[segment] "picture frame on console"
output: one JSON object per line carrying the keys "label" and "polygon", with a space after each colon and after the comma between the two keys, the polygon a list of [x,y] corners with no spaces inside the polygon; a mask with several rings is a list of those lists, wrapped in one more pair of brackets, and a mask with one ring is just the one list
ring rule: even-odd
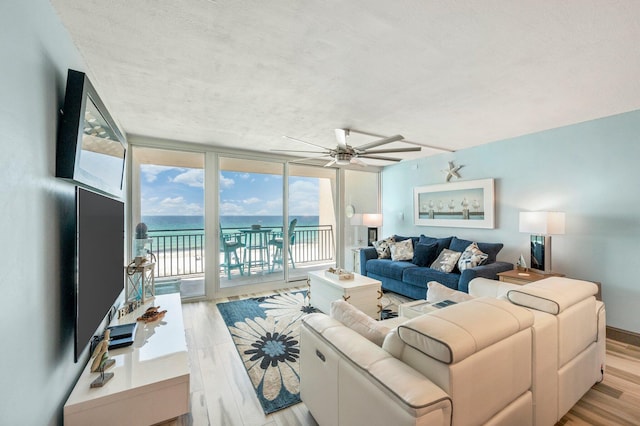
{"label": "picture frame on console", "polygon": [[468,228],[484,228],[491,229],[495,228],[494,213],[495,208],[494,201],[494,178],[414,187],[414,225],[421,226],[459,227]]}

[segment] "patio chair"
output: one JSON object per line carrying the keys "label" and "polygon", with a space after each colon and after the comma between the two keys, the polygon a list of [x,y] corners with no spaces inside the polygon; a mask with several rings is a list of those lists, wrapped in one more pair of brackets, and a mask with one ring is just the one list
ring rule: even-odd
{"label": "patio chair", "polygon": [[[276,264],[283,265],[283,256],[282,252],[284,240],[284,236],[283,232],[273,233],[273,237],[268,243],[269,245],[274,247],[273,261],[271,265],[271,272],[273,272]],[[293,219],[290,223],[288,230],[288,238],[289,242],[288,249],[289,259],[291,262],[293,268],[295,269],[295,263],[293,257],[291,248],[295,242],[295,228],[297,223],[297,219]]]}
{"label": "patio chair", "polygon": [[[231,280],[231,273],[232,269],[239,269],[241,276],[244,272],[244,263],[240,262],[240,258],[237,252],[239,248],[245,247],[245,245],[238,234],[224,233],[220,225],[220,251],[224,253],[224,260],[221,265],[227,273],[227,278]],[[234,263],[232,260],[232,254],[235,261]]]}

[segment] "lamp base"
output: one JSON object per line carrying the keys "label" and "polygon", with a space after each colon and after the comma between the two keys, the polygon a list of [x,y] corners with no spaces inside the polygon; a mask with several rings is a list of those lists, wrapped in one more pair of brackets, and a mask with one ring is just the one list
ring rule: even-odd
{"label": "lamp base", "polygon": [[378,239],[378,229],[376,228],[369,227],[368,230],[368,239],[367,237],[368,242],[368,246],[373,246],[373,242],[377,241]]}
{"label": "lamp base", "polygon": [[551,265],[551,237],[542,235],[531,235],[530,240],[530,269],[539,274],[552,274]]}

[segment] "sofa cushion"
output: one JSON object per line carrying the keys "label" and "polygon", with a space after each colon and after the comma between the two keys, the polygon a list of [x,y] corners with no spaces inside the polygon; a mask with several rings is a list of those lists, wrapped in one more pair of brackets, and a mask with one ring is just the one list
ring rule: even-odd
{"label": "sofa cushion", "polygon": [[507,302],[486,297],[481,297],[416,317],[398,326],[397,331],[399,338],[406,344],[430,357],[447,364],[457,363],[487,347],[531,326],[534,318],[532,313]]}
{"label": "sofa cushion", "polygon": [[453,237],[438,238],[425,236],[421,234],[418,243],[421,244],[428,244],[437,243],[438,245],[437,256],[444,249],[449,248],[451,242]]}
{"label": "sofa cushion", "polygon": [[433,262],[436,258],[438,253],[438,243],[433,243],[429,244],[417,243],[414,248],[414,255],[412,261],[412,263],[418,266],[423,267],[429,267]]}
{"label": "sofa cushion", "polygon": [[447,249],[443,249],[436,260],[431,264],[431,268],[439,271],[448,273],[453,271],[462,252],[458,252],[451,250]]}
{"label": "sofa cushion", "polygon": [[483,264],[487,259],[488,255],[480,250],[475,242],[467,247],[461,255],[457,265],[459,270],[462,271],[469,268],[475,268],[475,267]]}
{"label": "sofa cushion", "polygon": [[331,303],[330,316],[356,332],[370,341],[381,347],[385,337],[392,329],[380,321],[375,320],[349,303],[343,300],[336,300]]}
{"label": "sofa cushion", "polygon": [[426,290],[428,281],[436,281],[443,285],[453,289],[457,289],[460,278],[460,274],[442,272],[437,270],[425,267],[416,267],[412,268],[406,268],[403,273],[402,279],[403,283],[408,284],[422,288]]}
{"label": "sofa cushion", "polygon": [[404,271],[409,268],[418,268],[412,262],[401,262],[393,261],[390,259],[374,259],[367,261],[366,266],[367,275],[371,273],[380,276],[390,278],[395,280],[402,281]]}
{"label": "sofa cushion", "polygon": [[[485,264],[492,263],[496,261],[497,255],[503,247],[503,243],[484,243],[478,242],[477,245],[480,250],[488,255],[488,257]],[[463,252],[473,242],[468,240],[458,239],[457,237],[453,237],[449,246],[451,250]]]}
{"label": "sofa cushion", "polygon": [[385,259],[391,257],[390,249],[390,245],[394,243],[393,237],[389,237],[382,240],[376,241],[372,243],[377,252],[379,259]]}
{"label": "sofa cushion", "polygon": [[410,238],[402,241],[397,241],[391,244],[390,245],[391,259],[395,261],[412,260],[414,253],[413,244]]}
{"label": "sofa cushion", "polygon": [[427,283],[427,296],[426,300],[429,302],[437,302],[445,300],[450,300],[458,303],[473,299],[475,298],[467,293],[461,292],[450,288],[439,283],[435,281],[431,281]]}
{"label": "sofa cushion", "polygon": [[560,313],[564,310],[585,299],[596,295],[598,290],[597,285],[591,282],[561,277],[550,277],[545,279],[533,282],[514,290],[510,290],[507,294],[508,300],[515,304],[556,315]]}

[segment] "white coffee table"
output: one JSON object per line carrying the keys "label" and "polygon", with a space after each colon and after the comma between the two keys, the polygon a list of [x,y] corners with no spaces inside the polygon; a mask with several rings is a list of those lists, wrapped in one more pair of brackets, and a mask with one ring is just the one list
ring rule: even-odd
{"label": "white coffee table", "polygon": [[310,304],[314,307],[325,313],[329,314],[331,302],[343,299],[374,319],[379,319],[382,308],[380,301],[382,294],[380,281],[369,278],[353,272],[353,279],[342,280],[330,274],[325,274],[325,271],[313,271],[309,273],[309,286]]}
{"label": "white coffee table", "polygon": [[435,303],[424,300],[416,300],[414,301],[400,304],[398,308],[398,312],[399,316],[410,319],[442,308],[455,303],[447,300]]}

